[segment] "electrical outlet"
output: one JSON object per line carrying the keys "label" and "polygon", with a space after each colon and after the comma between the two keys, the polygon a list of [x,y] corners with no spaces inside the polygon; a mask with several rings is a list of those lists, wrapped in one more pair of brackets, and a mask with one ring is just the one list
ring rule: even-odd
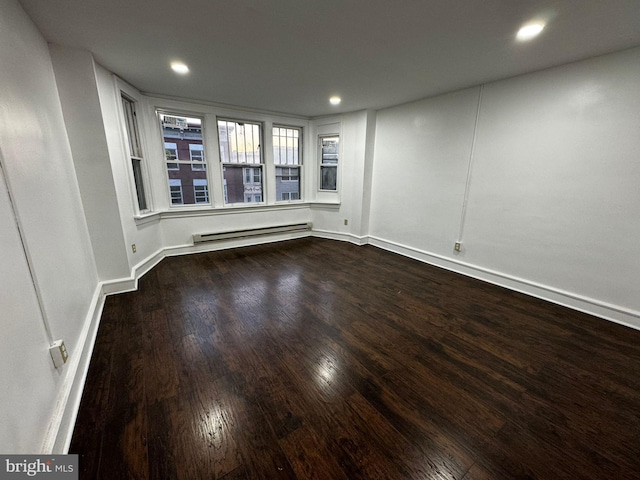
{"label": "electrical outlet", "polygon": [[454,249],[456,252],[460,252],[461,251],[461,247],[462,243],[460,242],[456,242],[454,245]]}
{"label": "electrical outlet", "polygon": [[348,225],[348,219],[344,219],[344,224],[345,226]]}
{"label": "electrical outlet", "polygon": [[49,351],[53,361],[55,368],[59,368],[65,364],[68,358],[68,353],[65,345],[63,340],[57,340],[50,346]]}
{"label": "electrical outlet", "polygon": [[133,254],[134,253],[138,252],[137,251],[137,249],[136,244],[132,244],[131,246]]}

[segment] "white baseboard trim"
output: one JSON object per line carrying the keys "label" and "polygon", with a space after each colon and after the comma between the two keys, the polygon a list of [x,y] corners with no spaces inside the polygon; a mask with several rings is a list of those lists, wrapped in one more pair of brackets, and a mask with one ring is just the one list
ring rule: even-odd
{"label": "white baseboard trim", "polygon": [[103,293],[106,295],[129,292],[137,290],[137,281],[133,275],[128,278],[124,278],[113,280],[105,281],[101,283]]}
{"label": "white baseboard trim", "polygon": [[365,245],[369,243],[369,236],[364,236],[360,237],[353,234],[329,231],[325,230],[313,229],[311,235],[315,237],[328,239],[348,242],[360,246]]}
{"label": "white baseboard trim", "polygon": [[132,268],[131,278],[135,281],[135,288],[132,290],[137,290],[138,284],[139,279],[147,273],[152,269],[166,257],[165,253],[166,249],[162,248],[150,255]]}
{"label": "white baseboard trim", "polygon": [[102,286],[99,282],[95,289],[75,351],[70,353],[70,361],[65,366],[67,370],[62,387],[59,393],[54,412],[48,431],[43,444],[42,452],[56,454],[67,454],[70,445],[86,379],[105,300]]}
{"label": "white baseboard trim", "polygon": [[640,330],[640,312],[629,309],[566,291],[474,265],[465,263],[436,254],[420,250],[376,237],[369,237],[369,244],[432,265],[436,266],[512,290],[592,315],[635,329]]}

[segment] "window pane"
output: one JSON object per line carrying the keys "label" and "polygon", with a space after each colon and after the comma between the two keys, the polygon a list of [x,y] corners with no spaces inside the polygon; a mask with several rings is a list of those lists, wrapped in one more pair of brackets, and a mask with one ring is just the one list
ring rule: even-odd
{"label": "window pane", "polygon": [[130,153],[131,156],[142,157],[142,152],[140,146],[140,142],[136,119],[135,106],[133,101],[123,96],[122,99],[126,130],[127,130]]}
{"label": "window pane", "polygon": [[260,125],[253,123],[232,121],[218,120],[218,130],[221,160],[223,164],[231,163],[236,164],[261,164],[261,159],[260,148],[261,144],[260,129]]}
{"label": "window pane", "polygon": [[140,139],[137,124],[135,105],[134,101],[123,95],[121,97],[122,103],[130,157],[132,162],[132,170],[138,206],[138,211],[143,211],[148,209],[144,185],[142,167],[142,150],[140,144]]}
{"label": "window pane", "polygon": [[338,164],[339,142],[339,137],[324,137],[322,140],[322,164]]}
{"label": "window pane", "polygon": [[298,200],[300,197],[300,167],[276,167],[276,198],[279,200]]}
{"label": "window pane", "polygon": [[299,165],[300,163],[299,143],[300,129],[295,128],[273,127],[273,134],[274,162],[277,165]]}
{"label": "window pane", "polygon": [[147,210],[146,198],[142,178],[141,161],[140,159],[132,158],[132,167],[134,178],[139,209],[139,210]]}
{"label": "window pane", "polygon": [[209,203],[209,196],[206,163],[204,153],[202,126],[202,119],[195,117],[166,113],[160,113],[159,117],[162,125],[166,170],[170,186],[170,199],[172,205],[188,205]]}
{"label": "window pane", "polygon": [[231,204],[236,203],[245,203],[258,201],[262,201],[262,166],[248,167],[229,165],[225,165],[223,169],[223,173],[225,189],[225,203]]}
{"label": "window pane", "polygon": [[321,166],[321,190],[337,190],[337,167],[333,166]]}
{"label": "window pane", "polygon": [[321,148],[320,154],[321,158],[320,173],[320,190],[337,190],[337,166],[339,159],[339,136],[332,136],[330,137],[321,137]]}

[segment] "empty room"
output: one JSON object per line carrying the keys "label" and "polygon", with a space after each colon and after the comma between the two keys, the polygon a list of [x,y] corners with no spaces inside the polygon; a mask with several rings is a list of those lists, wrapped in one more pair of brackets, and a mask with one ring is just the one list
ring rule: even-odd
{"label": "empty room", "polygon": [[0,438],[0,478],[42,477],[53,468],[65,478],[100,479],[640,479],[640,4],[637,0],[444,1],[298,0],[173,1],[0,0],[0,244],[2,248]]}

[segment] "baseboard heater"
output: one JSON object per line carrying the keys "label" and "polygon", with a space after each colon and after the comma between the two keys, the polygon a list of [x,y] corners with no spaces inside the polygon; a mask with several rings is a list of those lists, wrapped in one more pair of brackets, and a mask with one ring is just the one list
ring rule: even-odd
{"label": "baseboard heater", "polygon": [[293,224],[247,229],[220,232],[200,234],[193,234],[193,240],[194,244],[214,241],[248,237],[271,234],[310,231],[312,227],[312,223],[301,223],[297,224]]}

